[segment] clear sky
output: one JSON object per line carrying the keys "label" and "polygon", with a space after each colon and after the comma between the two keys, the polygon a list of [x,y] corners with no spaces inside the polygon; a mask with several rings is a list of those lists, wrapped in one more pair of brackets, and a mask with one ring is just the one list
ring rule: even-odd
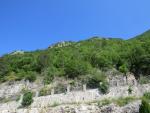
{"label": "clear sky", "polygon": [[68,40],[76,41],[86,39],[93,36],[112,37],[117,37],[126,39],[130,38],[147,30],[150,29],[150,0],[0,0],[0,55],[16,50],[31,50],[42,49],[47,48],[50,44],[61,41],[70,41]]}

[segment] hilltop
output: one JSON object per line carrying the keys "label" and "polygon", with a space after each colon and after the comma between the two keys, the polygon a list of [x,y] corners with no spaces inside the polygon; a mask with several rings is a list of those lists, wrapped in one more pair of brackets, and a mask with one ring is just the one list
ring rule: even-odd
{"label": "hilltop", "polygon": [[76,78],[92,73],[96,69],[103,71],[114,68],[124,73],[131,72],[135,74],[136,78],[140,78],[140,75],[146,76],[150,75],[150,59],[150,31],[148,31],[134,38],[128,40],[124,40],[116,38],[106,38],[94,37],[87,40],[76,42],[62,42],[55,44],[44,50],[39,50],[31,52],[13,52],[15,53],[5,55],[0,58],[0,81],[2,82],[9,81],[13,81],[25,79],[29,79],[30,81],[34,81],[38,75],[43,77],[45,83],[50,83],[54,78],[59,76],[72,79]]}
{"label": "hilltop", "polygon": [[114,38],[94,37],[84,40],[77,42],[67,41],[61,42],[51,45],[45,50],[39,50],[30,52],[22,51],[15,51],[9,54],[4,55],[0,59],[0,112],[13,113],[60,113],[129,113],[138,112],[142,113],[141,110],[149,110],[150,106],[148,105],[150,100],[150,75],[150,30],[144,33],[133,38],[128,40],[124,40],[119,38]]}

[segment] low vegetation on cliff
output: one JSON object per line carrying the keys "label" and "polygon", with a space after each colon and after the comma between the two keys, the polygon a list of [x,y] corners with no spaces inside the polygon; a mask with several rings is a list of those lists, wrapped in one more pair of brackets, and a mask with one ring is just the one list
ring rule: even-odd
{"label": "low vegetation on cliff", "polygon": [[148,92],[144,94],[142,101],[142,103],[139,110],[140,113],[150,113],[150,92]]}

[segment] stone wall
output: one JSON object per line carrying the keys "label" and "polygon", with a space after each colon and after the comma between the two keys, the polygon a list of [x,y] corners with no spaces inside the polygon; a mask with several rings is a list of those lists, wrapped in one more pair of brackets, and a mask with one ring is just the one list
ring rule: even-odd
{"label": "stone wall", "polygon": [[0,98],[8,98],[14,95],[16,95],[21,92],[21,91],[23,88],[24,86],[25,88],[24,84],[18,83],[14,83],[16,84],[9,85],[5,83],[3,84],[1,84],[0,87]]}
{"label": "stone wall", "polygon": [[[28,112],[31,113],[39,113],[37,108],[41,109],[44,108],[50,107],[56,104],[67,104],[80,103],[80,104],[85,102],[89,102],[97,100],[102,100],[106,98],[115,98],[131,96],[135,96],[136,97],[144,95],[142,94],[149,91],[150,91],[150,84],[145,84],[147,85],[140,85],[132,86],[132,90],[133,90],[132,94],[129,94],[128,91],[129,86],[113,87],[111,87],[109,93],[105,95],[99,93],[98,89],[94,89],[85,91],[78,91],[72,92],[65,94],[56,94],[47,96],[39,97],[34,97],[34,101],[31,106],[31,108],[27,109],[30,110],[32,109],[35,112]],[[25,112],[21,112],[20,111],[20,109],[16,109],[20,106],[19,102],[13,101],[14,102],[9,102],[4,104],[0,104],[0,111],[4,111],[0,113],[10,113],[7,111],[11,111],[13,113],[12,111],[18,111],[19,111],[18,113],[29,113],[24,109],[21,109]]]}
{"label": "stone wall", "polygon": [[0,85],[0,96],[1,100],[3,98],[7,98],[17,95],[21,95],[19,94],[23,91],[21,90],[27,89],[32,90],[34,92],[38,91],[39,89],[43,87],[41,84],[31,83],[27,81],[19,81],[17,82],[9,84],[11,83],[4,83]]}
{"label": "stone wall", "polygon": [[137,82],[133,74],[129,73],[128,73],[125,75],[121,73],[120,74],[116,76],[112,76],[110,73],[110,77],[109,75],[108,80],[110,87],[123,86],[127,85],[134,86],[132,85],[137,85]]}
{"label": "stone wall", "polygon": [[[19,95],[23,89],[27,89],[31,90],[36,93],[36,96],[38,96],[40,89],[41,89],[45,86],[41,83],[31,83],[27,81],[19,81],[11,84],[7,83],[5,83],[1,84],[0,87],[0,96],[1,100],[3,98],[7,98],[11,97],[15,95]],[[116,87],[129,85],[133,86],[131,85],[137,85],[136,79],[135,79],[134,75],[133,75],[130,73],[127,74],[127,76],[125,76],[121,73],[117,72],[119,71],[114,70],[113,71],[109,71],[106,73],[108,76],[108,81],[110,85],[110,87]],[[78,85],[77,89],[79,90],[80,89],[81,91],[82,87],[82,84],[78,84]],[[70,86],[70,91],[74,90],[76,89],[71,87],[73,86]],[[68,85],[64,86],[67,91],[67,86]],[[57,88],[57,86],[55,89],[56,92]],[[118,74],[117,75],[117,76],[114,75]],[[84,90],[86,89],[84,88],[83,88]]]}
{"label": "stone wall", "polygon": [[[66,92],[64,93],[58,94],[54,94],[55,90],[54,92],[55,89],[51,90],[51,95],[38,97],[38,96],[40,89],[44,87],[44,85],[35,83],[30,83],[27,81],[22,81],[14,83],[15,84],[4,83],[0,85],[0,98],[7,98],[18,95],[22,95],[21,97],[23,97],[22,92],[23,89],[28,89],[34,91],[32,92],[36,92],[35,94],[34,101],[31,106],[31,109],[18,109],[18,108],[21,104],[22,98],[17,102],[15,101],[7,102],[2,104],[1,102],[0,107],[0,113],[11,113],[15,112],[20,113],[40,113],[39,111],[44,110],[42,109],[47,108],[55,105],[56,104],[65,104],[82,103],[89,102],[97,100],[103,100],[103,99],[124,97],[131,96],[139,97],[143,95],[146,92],[150,91],[150,84],[141,85],[137,84],[137,82],[135,78],[131,73],[127,73],[127,75],[125,76],[121,73],[118,74],[120,75],[114,76],[113,75],[111,71],[109,74],[108,72],[108,81],[110,85],[109,92],[108,94],[104,95],[97,89],[91,89],[87,90],[86,88],[86,84],[84,84],[81,91],[71,91],[71,87],[69,86],[70,85],[66,86]],[[132,89],[132,93],[130,95],[128,90],[130,85],[131,88]]]}
{"label": "stone wall", "polygon": [[59,94],[51,95],[47,96],[39,97],[34,98],[34,103],[33,101],[32,107],[40,107],[51,106],[56,103],[58,104],[75,103],[90,102],[88,101],[101,100],[107,98],[115,98],[131,96],[136,96],[140,97],[141,96],[146,92],[150,91],[150,84],[145,84],[147,85],[142,85],[134,86],[130,87],[132,88],[132,94],[129,94],[128,90],[129,88],[128,84],[127,86],[112,87],[109,89],[109,93],[105,95],[104,95],[100,93],[99,93],[98,89],[93,89],[89,90],[82,92],[84,91],[78,91],[72,92],[65,94]]}

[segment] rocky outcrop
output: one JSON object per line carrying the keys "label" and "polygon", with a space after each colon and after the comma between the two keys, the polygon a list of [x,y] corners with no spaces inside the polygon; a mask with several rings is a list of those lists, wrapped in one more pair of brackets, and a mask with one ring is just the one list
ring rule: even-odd
{"label": "rocky outcrop", "polygon": [[127,73],[126,75],[117,71],[118,70],[115,70],[111,71],[113,70],[109,71],[106,73],[108,76],[108,80],[110,87],[123,86],[128,85],[132,86],[137,85],[137,82],[134,75],[131,73]]}
{"label": "rocky outcrop", "polygon": [[48,47],[49,48],[55,48],[53,47],[57,48],[69,46],[75,43],[76,42],[68,41],[63,41],[58,43],[57,43]]}
{"label": "rocky outcrop", "polygon": [[9,83],[7,82],[0,85],[0,96],[1,100],[3,98],[10,98],[11,97],[20,95],[22,92],[22,91],[26,89],[31,90],[34,92],[38,91],[39,89],[43,87],[41,84],[33,83],[28,82],[30,81],[20,81],[13,83]]}
{"label": "rocky outcrop", "polygon": [[39,97],[34,98],[34,101],[32,105],[30,106],[35,107],[44,107],[53,105],[55,103],[59,104],[76,103],[88,102],[97,100],[101,100],[109,98],[115,98],[126,97],[130,96],[139,97],[141,96],[146,92],[150,91],[150,84],[145,84],[147,85],[132,86],[132,94],[131,94],[128,92],[129,86],[116,87],[112,87],[109,89],[109,93],[104,95],[100,93],[99,93],[98,89],[87,90],[86,92],[80,91],[71,92],[66,94],[59,94],[51,95],[47,96]]}
{"label": "rocky outcrop", "polygon": [[109,105],[105,106],[104,105],[101,109],[100,107],[100,113],[139,113],[139,107],[141,102],[140,101],[136,101],[134,102],[133,102],[122,107],[120,107],[114,104]]}
{"label": "rocky outcrop", "polygon": [[[83,88],[83,90],[73,91],[70,90],[70,86],[67,86],[67,90],[65,93],[57,94],[51,93],[51,95],[37,97],[41,88],[46,87],[40,83],[30,83],[26,81],[22,81],[10,84],[11,83],[4,83],[0,85],[0,98],[5,99],[3,100],[16,96],[20,95],[21,97],[19,101],[10,100],[9,102],[5,101],[0,103],[0,113],[138,113],[138,112],[140,101],[137,101],[133,103],[131,103],[123,107],[120,107],[114,104],[111,104],[106,106],[100,107],[96,104],[86,104],[88,103],[92,103],[96,101],[99,101],[110,98],[115,99],[122,97],[126,97],[130,96],[135,97],[141,97],[145,92],[149,92],[150,90],[150,84],[147,84],[143,85],[137,84],[135,77],[130,73],[128,73],[126,77],[124,75],[120,73],[120,76],[112,76],[111,72],[109,77],[108,75],[108,79],[110,84],[109,92],[105,95],[101,93],[98,89],[86,89],[86,85],[84,83]],[[20,107],[22,100],[23,95],[22,92],[23,89],[28,89],[35,93],[33,100],[34,100],[30,107],[26,108],[20,108]],[[129,93],[129,86],[132,91],[132,93]]]}
{"label": "rocky outcrop", "polygon": [[[13,113],[138,113],[139,109],[139,106],[141,102],[140,101],[136,101],[134,102],[133,102],[125,106],[121,107],[118,106],[118,105],[111,103],[113,104],[106,105],[102,107],[100,107],[95,103],[91,104],[91,105],[86,104],[82,104],[78,105],[80,104],[68,105],[62,105],[55,107],[40,107],[36,108],[20,109],[17,110]],[[12,113],[14,112],[5,111],[2,113]]]}
{"label": "rocky outcrop", "polygon": [[[49,109],[52,109],[53,110],[54,109],[53,107],[59,105],[62,106],[63,105],[69,104],[72,105],[75,104],[79,105],[78,104],[81,104],[82,105],[82,103],[90,103],[98,100],[108,99],[108,98],[116,98],[116,99],[121,97],[128,97],[128,96],[139,97],[142,96],[144,92],[147,92],[150,91],[150,84],[142,85],[142,86],[140,85],[139,86],[134,86],[132,89],[133,90],[132,94],[130,94],[128,93],[128,86],[122,86],[122,87],[112,87],[112,88],[110,88],[110,92],[107,94],[105,95],[100,94],[97,89],[93,89],[93,90],[88,90],[84,92],[82,91],[71,92],[66,94],[55,94],[55,95],[43,96],[43,97],[34,97],[34,101],[32,104],[28,109],[18,109],[19,106],[19,103],[15,101],[12,102],[9,102],[4,104],[0,104],[0,111],[3,111],[3,113],[11,113],[12,111],[17,111],[18,113],[41,113],[40,111],[43,110],[43,109],[46,110],[47,109],[49,110]],[[129,106],[125,106],[121,108],[115,105],[115,107],[112,106],[108,106],[108,107],[105,106],[105,107],[102,107],[103,109],[98,109],[99,110],[98,113],[102,113],[100,112],[102,110],[103,111],[103,109],[106,111],[112,109],[113,111],[110,111],[110,113],[130,113],[130,111],[129,112],[123,112],[123,111],[126,111],[130,109],[132,110],[135,109],[135,111],[137,111],[137,108],[138,106],[136,108],[134,106],[136,106],[137,104],[139,105],[139,102],[138,103],[135,103],[134,104],[132,103]],[[80,107],[79,108],[77,107],[76,109],[80,111],[81,108]],[[89,108],[93,106],[95,107],[94,105],[91,105],[88,108],[92,109],[92,108]],[[87,108],[86,108],[87,106],[84,107],[81,107],[84,108],[85,110],[86,111]],[[82,113],[82,112],[78,112],[77,110],[75,113]],[[49,112],[49,113],[57,113],[57,112]],[[58,113],[63,113],[63,112],[58,112]],[[96,108],[93,109],[97,109],[97,105]],[[9,111],[9,112],[5,112],[5,111]],[[93,113],[97,113],[92,111]],[[119,111],[119,110],[122,110],[122,111]],[[45,113],[48,113],[48,112],[45,112]],[[67,113],[67,112],[64,112],[64,113]],[[134,113],[134,112],[131,112],[131,113]],[[58,111],[59,109],[57,109]],[[75,108],[76,106],[74,107]],[[66,110],[67,108],[65,109]],[[29,111],[29,112],[26,112]],[[88,112],[85,112],[88,113]]]}

